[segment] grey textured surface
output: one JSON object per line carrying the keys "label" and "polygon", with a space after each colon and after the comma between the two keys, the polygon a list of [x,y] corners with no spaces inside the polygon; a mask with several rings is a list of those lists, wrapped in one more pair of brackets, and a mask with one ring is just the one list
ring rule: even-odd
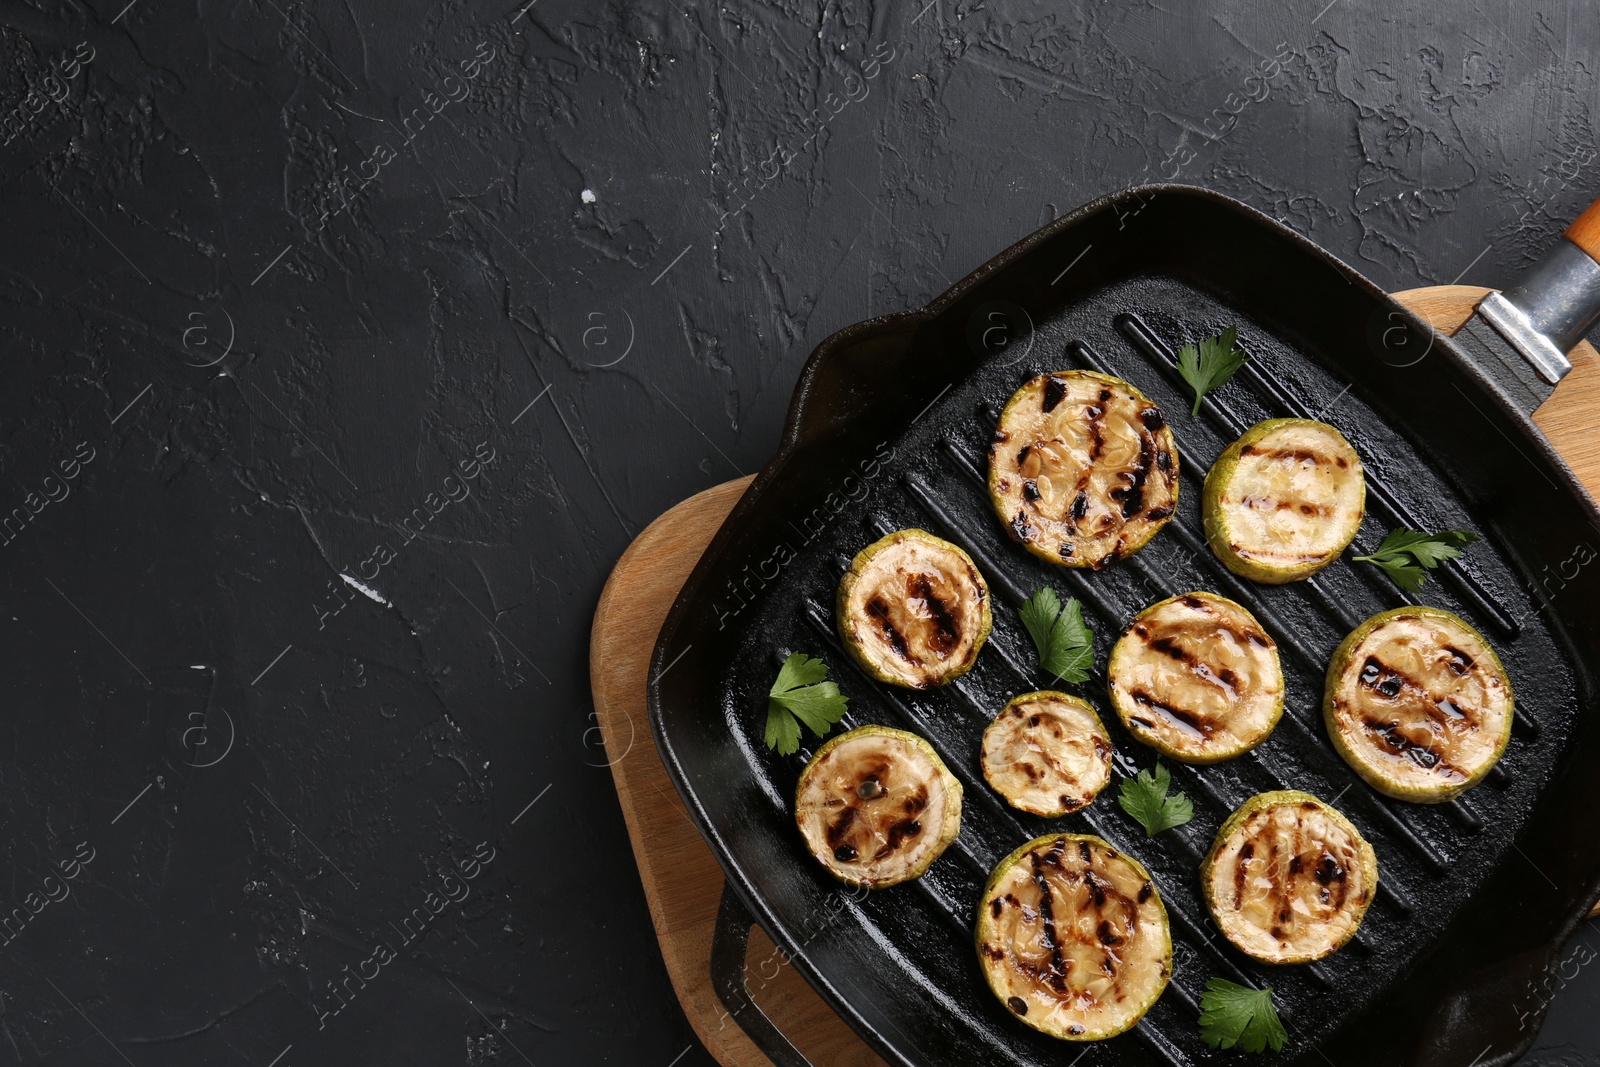
{"label": "grey textured surface", "polygon": [[[39,0],[0,13],[0,169],[8,226],[0,267],[8,372],[0,403],[1,518],[0,634],[8,700],[0,726],[0,800],[15,917],[0,948],[0,1060],[45,1064],[704,1063],[662,972],[589,711],[586,664],[588,619],[606,572],[634,533],[679,498],[761,464],[774,446],[797,368],[820,339],[857,319],[916,306],[1041,222],[1111,189],[1151,179],[1203,183],[1276,215],[1391,289],[1438,282],[1506,283],[1594,193],[1597,9],[1571,3],[1042,4],[487,3]],[[1600,967],[1574,965],[1559,986],[1535,1063],[1571,1067],[1600,1061]]]}

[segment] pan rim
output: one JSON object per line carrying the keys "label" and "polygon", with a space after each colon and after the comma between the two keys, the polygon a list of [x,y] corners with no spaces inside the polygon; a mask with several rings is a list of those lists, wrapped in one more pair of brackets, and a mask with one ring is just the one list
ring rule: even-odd
{"label": "pan rim", "polygon": [[[1055,219],[1003,249],[921,307],[861,321],[835,331],[819,343],[803,365],[790,402],[778,448],[750,484],[709,543],[670,608],[650,657],[647,678],[647,707],[657,751],[689,813],[722,867],[726,886],[732,888],[755,920],[780,944],[797,945],[795,934],[764,900],[703,807],[672,744],[665,725],[659,681],[690,606],[702,596],[711,564],[729,548],[732,534],[808,441],[804,420],[814,402],[812,393],[823,370],[840,350],[879,334],[907,331],[933,321],[993,275],[1087,221],[1134,199],[1145,203],[1157,196],[1186,198],[1237,213],[1251,223],[1330,263],[1341,277],[1369,298],[1403,316],[1410,326],[1426,331],[1453,366],[1476,384],[1544,463],[1562,480],[1561,488],[1579,503],[1591,525],[1600,531],[1600,507],[1536,425],[1476,363],[1443,335],[1349,265],[1283,223],[1242,202],[1204,187],[1177,183],[1157,183],[1134,186],[1103,195]],[[916,1067],[916,1063],[886,1041],[872,1021],[799,950],[789,957],[814,989],[877,1052],[890,1062]],[[1573,902],[1555,928],[1560,932],[1544,946],[1543,963],[1553,959],[1600,895],[1599,859],[1579,895],[1566,890],[1560,898]],[[1511,1062],[1528,1051],[1540,1029],[1536,1024],[1514,1048],[1483,1063]],[[1550,1006],[1543,1002],[1534,1014],[1540,1026]],[[1526,820],[1512,841],[1520,841],[1530,825]],[[1434,1002],[1437,1009],[1449,991],[1441,989]]]}

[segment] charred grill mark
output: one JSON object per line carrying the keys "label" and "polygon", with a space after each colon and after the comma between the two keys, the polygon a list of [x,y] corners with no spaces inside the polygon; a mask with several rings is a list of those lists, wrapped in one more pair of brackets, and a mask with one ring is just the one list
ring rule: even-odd
{"label": "charred grill mark", "polygon": [[1153,462],[1153,442],[1147,434],[1141,434],[1139,438],[1140,444],[1139,456],[1133,468],[1127,475],[1131,482],[1126,486],[1119,486],[1110,490],[1108,496],[1121,502],[1121,509],[1124,520],[1131,519],[1144,508],[1145,485]]}
{"label": "charred grill mark", "polygon": [[[1447,697],[1435,697],[1426,687],[1370,654],[1364,661],[1357,677],[1357,684],[1389,701],[1399,700],[1403,694],[1408,697],[1407,706],[1414,706],[1436,722],[1457,724],[1458,730],[1463,723],[1469,729],[1477,729],[1480,719],[1473,707],[1464,707]],[[1412,750],[1418,748],[1427,753],[1426,747],[1405,742],[1410,748],[1398,745],[1392,739],[1389,744],[1397,752],[1402,752],[1424,769],[1432,769],[1439,757],[1429,751],[1426,756],[1414,754]],[[1455,674],[1454,655],[1465,655],[1452,647],[1453,656],[1448,667]]]}
{"label": "charred grill mark", "polygon": [[1086,515],[1088,500],[1086,490],[1080,489],[1075,496],[1068,512],[1069,522],[1069,529],[1076,533],[1076,524],[1082,521]]}
{"label": "charred grill mark", "polygon": [[1012,996],[1007,999],[1007,1005],[1013,1012],[1019,1016],[1026,1016],[1028,1009],[1027,1004],[1020,997]]}
{"label": "charred grill mark", "polygon": [[914,819],[907,819],[890,825],[885,844],[874,853],[874,860],[881,860],[899,850],[905,841],[918,835],[921,829],[920,823]]}
{"label": "charred grill mark", "polygon": [[990,909],[992,918],[998,919],[1002,913],[1003,909],[1003,902],[998,896],[991,901]]}
{"label": "charred grill mark", "polygon": [[1170,471],[1172,467],[1172,458],[1170,452],[1164,449],[1160,449],[1156,455],[1156,465],[1161,471],[1166,472]]}
{"label": "charred grill mark", "polygon": [[1019,511],[1009,524],[1009,528],[1013,536],[1019,541],[1025,543],[1031,541],[1037,537],[1038,531],[1032,524],[1024,512]]}
{"label": "charred grill mark", "polygon": [[1130,691],[1130,697],[1140,706],[1152,709],[1167,718],[1183,725],[1209,738],[1215,727],[1207,718],[1187,709],[1179,708],[1162,702],[1143,690]]}
{"label": "charred grill mark", "polygon": [[1083,873],[1083,881],[1095,908],[1102,908],[1107,903],[1107,886],[1101,883],[1092,870],[1086,868]]}
{"label": "charred grill mark", "polygon": [[1239,456],[1258,455],[1270,460],[1281,461],[1289,461],[1305,464],[1319,465],[1334,463],[1341,467],[1346,467],[1347,463],[1340,457],[1333,459],[1311,449],[1289,448],[1261,448],[1254,445],[1247,445],[1240,449]]}
{"label": "charred grill mark", "polygon": [[1174,638],[1167,636],[1162,636],[1148,642],[1147,647],[1174,660],[1188,664],[1192,664],[1196,661],[1192,654],[1178,646]]}
{"label": "charred grill mark", "polygon": [[1124,943],[1125,939],[1115,934],[1109,921],[1103,919],[1098,924],[1096,933],[1101,944],[1108,946],[1115,946]]}
{"label": "charred grill mark", "polygon": [[1045,380],[1042,393],[1042,409],[1044,413],[1049,413],[1065,398],[1067,391],[1067,383],[1062,379],[1054,375],[1050,375]]}
{"label": "charred grill mark", "polygon": [[[846,805],[826,828],[824,834],[826,842],[837,854],[841,849],[849,847],[845,839],[846,835],[855,823],[859,810],[853,805]],[[852,848],[848,848],[852,854],[856,851]]]}
{"label": "charred grill mark", "polygon": [[1154,893],[1153,883],[1149,881],[1145,881],[1139,891],[1137,899],[1140,904],[1146,903]]}
{"label": "charred grill mark", "polygon": [[1170,505],[1164,505],[1151,509],[1147,514],[1148,518],[1153,521],[1158,521],[1163,520],[1169,517],[1173,514],[1174,510]]}
{"label": "charred grill mark", "polygon": [[915,793],[903,801],[902,808],[908,816],[915,816],[927,807],[929,796],[928,787],[925,782],[919,782]]}
{"label": "charred grill mark", "polygon": [[1023,446],[1017,455],[1017,464],[1020,466],[1025,463],[1033,447],[1031,444]]}
{"label": "charred grill mark", "polygon": [[1090,446],[1089,457],[1091,464],[1099,459],[1103,451],[1104,445],[1104,426],[1102,420],[1105,414],[1105,408],[1103,404],[1090,404],[1085,407],[1084,412],[1087,419],[1087,428],[1090,439]]}
{"label": "charred grill mark", "polygon": [[1442,650],[1449,656],[1447,666],[1450,671],[1457,676],[1463,676],[1474,667],[1475,663],[1474,659],[1462,650],[1450,645],[1445,645]]}
{"label": "charred grill mark", "polygon": [[1333,508],[1318,503],[1253,496],[1241,497],[1238,504],[1251,510],[1262,511],[1276,511],[1295,510],[1306,516],[1324,517],[1332,514]]}
{"label": "charred grill mark", "polygon": [[957,645],[959,638],[959,627],[949,607],[934,589],[925,575],[919,575],[912,585],[917,598],[921,599],[932,617],[934,625],[934,635],[930,642],[938,652],[947,653]]}
{"label": "charred grill mark", "polygon": [[1215,682],[1232,692],[1239,688],[1239,677],[1228,667],[1215,668],[1179,645],[1172,636],[1162,636],[1148,642],[1147,647],[1185,666],[1190,673],[1204,680]]}
{"label": "charred grill mark", "polygon": [[882,636],[888,643],[897,656],[909,663],[917,663],[916,659],[912,655],[905,639],[891,619],[888,605],[880,597],[873,597],[865,606],[866,613],[877,622]]}
{"label": "charred grill mark", "polygon": [[1022,482],[1022,495],[1024,499],[1030,502],[1035,502],[1039,500],[1041,495],[1035,479],[1028,478]]}
{"label": "charred grill mark", "polygon": [[1384,750],[1393,755],[1405,758],[1422,770],[1435,772],[1447,778],[1463,779],[1467,776],[1426,746],[1412,741],[1400,732],[1398,720],[1381,720],[1368,717],[1363,722],[1364,726],[1379,739]]}
{"label": "charred grill mark", "polygon": [[1254,847],[1252,843],[1246,842],[1239,850],[1238,858],[1234,868],[1234,887],[1233,910],[1237,911],[1241,909],[1246,873],[1245,867],[1247,862],[1254,854]]}
{"label": "charred grill mark", "polygon": [[1054,914],[1053,892],[1043,872],[1043,866],[1037,852],[1030,852],[1029,857],[1035,884],[1039,893],[1039,915],[1043,925],[1041,942],[1050,954],[1050,967],[1043,977],[1045,982],[1058,992],[1064,992],[1066,976],[1062,951],[1058,942]]}
{"label": "charred grill mark", "polygon": [[1165,424],[1162,414],[1158,409],[1152,406],[1140,412],[1139,417],[1145,428],[1153,433],[1159,431]]}

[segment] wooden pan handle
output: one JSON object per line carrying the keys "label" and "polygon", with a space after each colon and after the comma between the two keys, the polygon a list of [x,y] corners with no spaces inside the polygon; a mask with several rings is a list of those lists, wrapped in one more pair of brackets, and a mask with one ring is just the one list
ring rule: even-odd
{"label": "wooden pan handle", "polygon": [[1563,231],[1563,236],[1587,254],[1590,258],[1600,262],[1600,199],[1596,199]]}

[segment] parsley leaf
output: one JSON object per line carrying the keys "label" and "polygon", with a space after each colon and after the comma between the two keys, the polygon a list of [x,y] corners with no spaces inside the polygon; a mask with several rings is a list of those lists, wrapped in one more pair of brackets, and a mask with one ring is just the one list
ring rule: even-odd
{"label": "parsley leaf", "polygon": [[1264,987],[1258,990],[1215,977],[1208,979],[1200,1000],[1199,1026],[1202,1039],[1210,1048],[1231,1048],[1237,1045],[1244,1051],[1254,1053],[1263,1052],[1269,1044],[1274,1052],[1281,1051],[1288,1037],[1273,1005],[1271,987]]}
{"label": "parsley leaf", "polygon": [[1352,557],[1357,561],[1371,562],[1382,569],[1406,592],[1416,592],[1426,580],[1426,571],[1460,555],[1461,547],[1481,539],[1478,534],[1464,531],[1441,531],[1430,533],[1396,528],[1387,534],[1377,549],[1372,554]]}
{"label": "parsley leaf", "polygon": [[1186,344],[1179,351],[1178,368],[1182,377],[1195,390],[1195,399],[1191,414],[1196,416],[1203,396],[1228,381],[1248,358],[1247,354],[1236,347],[1237,326],[1230,326],[1219,335],[1201,340],[1197,349],[1194,345]]}
{"label": "parsley leaf", "polygon": [[834,682],[825,681],[829,667],[821,660],[796,652],[786,658],[769,692],[765,736],[765,744],[782,755],[791,755],[799,748],[802,722],[819,738],[825,736],[847,711],[848,703]]}
{"label": "parsley leaf", "polygon": [[1153,770],[1140,771],[1134,778],[1124,778],[1120,785],[1119,806],[1146,829],[1147,839],[1158,833],[1188,823],[1193,817],[1193,804],[1183,793],[1168,795],[1171,779],[1170,771],[1158,761]]}
{"label": "parsley leaf", "polygon": [[1063,607],[1057,593],[1051,587],[1042,587],[1029,596],[1019,610],[1019,616],[1037,648],[1040,667],[1056,678],[1073,684],[1086,681],[1093,662],[1092,632],[1082,618],[1081,606],[1075,598],[1069,598]]}

